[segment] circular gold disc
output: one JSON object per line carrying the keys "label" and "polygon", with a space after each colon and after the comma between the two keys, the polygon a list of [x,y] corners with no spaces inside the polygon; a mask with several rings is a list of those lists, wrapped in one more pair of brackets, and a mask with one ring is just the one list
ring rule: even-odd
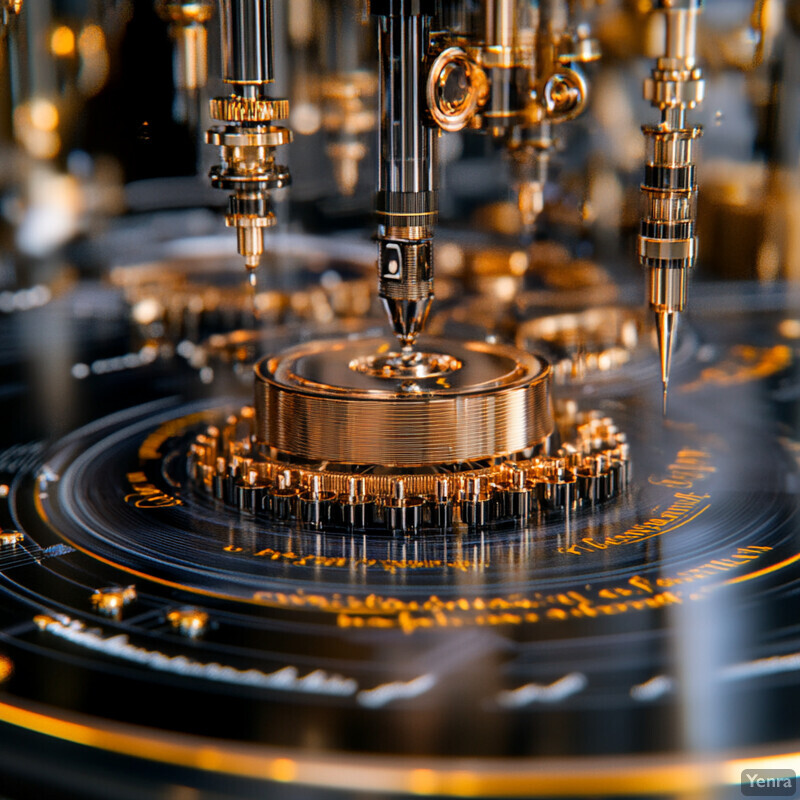
{"label": "circular gold disc", "polygon": [[457,464],[522,453],[542,442],[551,432],[554,425],[550,397],[550,367],[546,362],[516,348],[482,342],[456,342],[422,338],[417,345],[423,359],[447,357],[450,370],[435,370],[410,377],[407,370],[359,369],[377,359],[391,364],[396,343],[381,339],[319,341],[303,344],[256,364],[256,403],[257,439],[278,453],[301,461],[400,467]]}

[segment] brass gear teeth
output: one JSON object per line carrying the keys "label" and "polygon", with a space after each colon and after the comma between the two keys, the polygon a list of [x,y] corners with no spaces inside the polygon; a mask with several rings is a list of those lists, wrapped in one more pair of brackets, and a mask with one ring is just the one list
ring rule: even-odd
{"label": "brass gear teeth", "polygon": [[210,114],[212,118],[227,122],[261,122],[265,123],[288,118],[289,112],[289,101],[281,98],[274,99],[260,98],[244,98],[233,95],[229,97],[218,97],[210,100]]}
{"label": "brass gear teeth", "polygon": [[400,530],[480,528],[498,522],[534,523],[573,509],[590,507],[620,497],[630,485],[631,470],[630,453],[625,436],[610,419],[598,412],[570,413],[559,419],[559,427],[568,439],[557,453],[521,459],[499,459],[489,465],[464,465],[451,471],[411,472],[396,469],[382,474],[358,470],[339,471],[331,464],[304,465],[278,459],[259,445],[255,432],[256,411],[250,406],[197,434],[187,454],[187,470],[193,489],[249,514],[262,515],[281,522],[300,521],[316,529]]}

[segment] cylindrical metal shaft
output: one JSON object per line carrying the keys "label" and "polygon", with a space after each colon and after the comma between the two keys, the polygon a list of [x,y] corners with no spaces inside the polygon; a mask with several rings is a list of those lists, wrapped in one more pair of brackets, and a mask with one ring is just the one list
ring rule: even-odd
{"label": "cylindrical metal shaft", "polygon": [[232,84],[263,84],[273,81],[272,0],[220,0],[220,12],[223,64],[223,81]]}
{"label": "cylindrical metal shaft", "polygon": [[697,16],[701,7],[701,3],[686,3],[684,8],[668,8],[665,14],[666,20],[665,43],[665,57],[671,59],[677,59],[681,61],[685,69],[693,69],[696,64],[696,42]]}
{"label": "cylindrical metal shaft", "polygon": [[486,4],[486,25],[485,38],[487,47],[511,50],[514,44],[515,34],[515,20],[516,4],[515,0],[489,0]]}
{"label": "cylindrical metal shaft", "polygon": [[422,90],[420,73],[429,19],[421,15],[403,17],[386,17],[381,19],[379,32],[380,74],[380,152],[378,213],[387,217],[400,216],[412,218],[404,222],[411,227],[427,224],[427,212],[434,211],[432,194],[435,188],[433,154],[433,130],[422,124]]}
{"label": "cylindrical metal shaft", "polygon": [[435,170],[435,142],[433,130],[423,124],[423,79],[421,69],[428,41],[430,18],[422,2],[397,0],[373,4],[373,11],[379,14],[379,105],[380,121],[379,144],[380,159],[376,210],[379,218],[379,292],[396,335],[404,347],[411,345],[424,325],[433,295],[433,259],[432,236],[436,213]]}

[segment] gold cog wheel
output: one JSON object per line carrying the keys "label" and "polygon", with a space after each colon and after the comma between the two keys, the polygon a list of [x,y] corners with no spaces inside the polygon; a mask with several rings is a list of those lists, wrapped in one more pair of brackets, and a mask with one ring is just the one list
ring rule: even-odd
{"label": "gold cog wheel", "polygon": [[257,98],[244,98],[233,95],[228,97],[221,97],[210,99],[210,116],[215,119],[228,122],[267,122],[286,119],[289,114],[289,101],[285,99]]}

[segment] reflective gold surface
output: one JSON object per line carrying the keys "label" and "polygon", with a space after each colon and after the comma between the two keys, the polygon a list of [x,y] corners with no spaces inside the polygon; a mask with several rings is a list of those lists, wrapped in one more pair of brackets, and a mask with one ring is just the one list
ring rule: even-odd
{"label": "reflective gold surface", "polygon": [[599,789],[614,795],[692,796],[729,786],[738,786],[743,768],[757,770],[800,767],[800,755],[796,741],[783,742],[772,749],[691,756],[672,755],[593,758],[510,759],[404,758],[364,758],[350,753],[324,756],[185,735],[168,735],[146,728],[109,722],[86,715],[55,714],[45,705],[0,703],[0,721],[12,726],[98,750],[225,775],[344,790],[388,791],[441,796],[595,796]]}
{"label": "reflective gold surface", "polygon": [[423,352],[446,353],[463,366],[444,375],[437,371],[429,377],[401,378],[351,369],[351,361],[390,352],[390,344],[380,339],[342,340],[303,345],[261,362],[256,368],[257,440],[281,453],[309,462],[324,461],[364,465],[411,466],[475,461],[525,451],[542,441],[554,428],[549,389],[551,368],[544,361],[510,347],[476,342],[458,343],[424,339],[420,346]]}

